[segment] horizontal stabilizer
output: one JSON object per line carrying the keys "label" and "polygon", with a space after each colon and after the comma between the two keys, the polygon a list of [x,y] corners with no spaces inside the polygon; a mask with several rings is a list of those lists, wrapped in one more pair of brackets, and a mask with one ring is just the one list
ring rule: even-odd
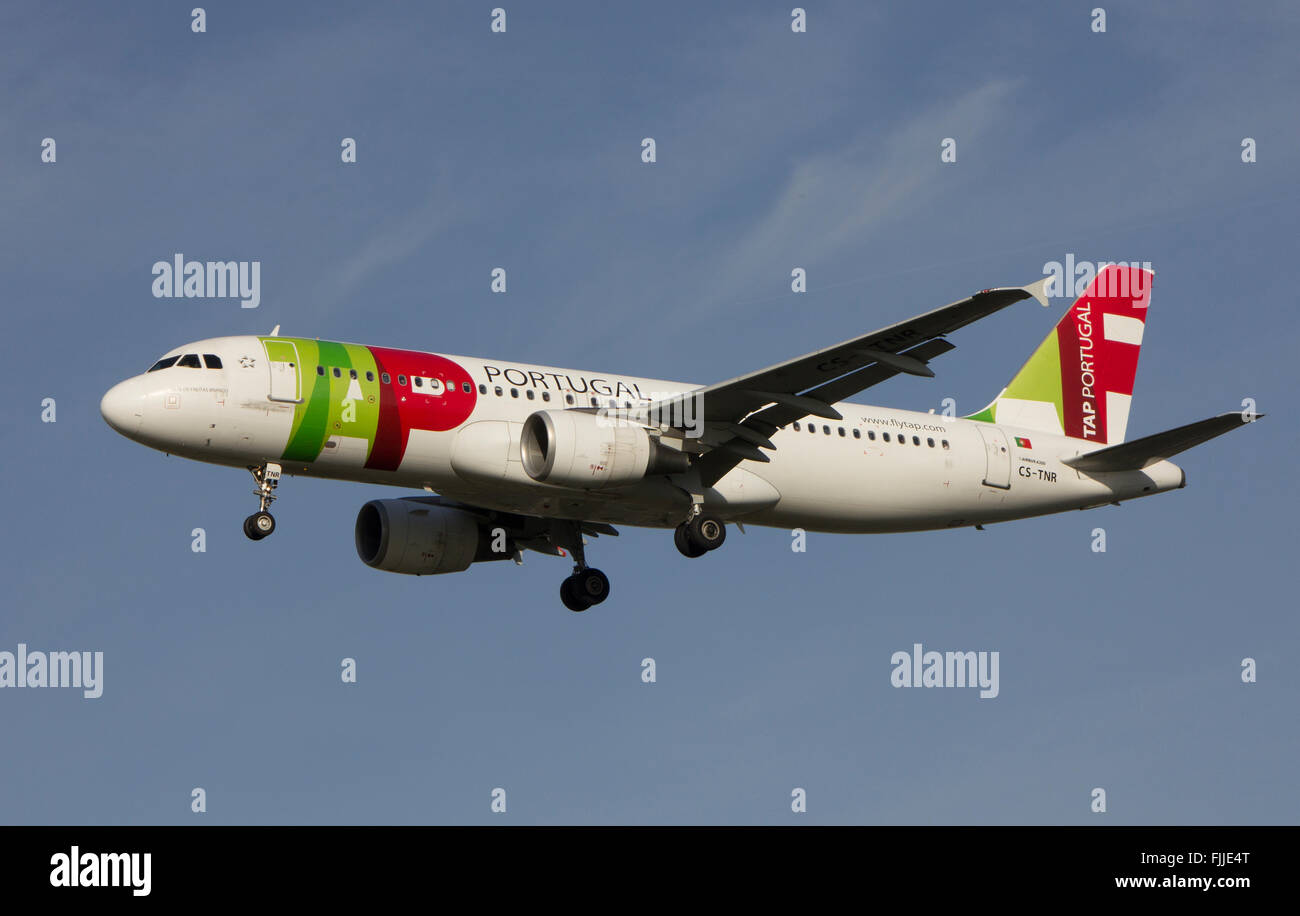
{"label": "horizontal stabilizer", "polygon": [[[1063,464],[1081,471],[1095,472],[1139,470],[1249,423],[1240,412],[1231,412],[1121,444],[1063,460]],[[1255,419],[1264,416],[1256,413]]]}

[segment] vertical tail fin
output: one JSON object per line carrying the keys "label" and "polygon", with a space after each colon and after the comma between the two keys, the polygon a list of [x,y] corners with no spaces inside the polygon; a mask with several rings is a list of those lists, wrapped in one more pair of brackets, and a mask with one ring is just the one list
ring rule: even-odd
{"label": "vertical tail fin", "polygon": [[1069,436],[1098,444],[1117,444],[1124,440],[1153,278],[1151,270],[1112,264],[1104,267],[994,401],[968,419],[995,422]]}

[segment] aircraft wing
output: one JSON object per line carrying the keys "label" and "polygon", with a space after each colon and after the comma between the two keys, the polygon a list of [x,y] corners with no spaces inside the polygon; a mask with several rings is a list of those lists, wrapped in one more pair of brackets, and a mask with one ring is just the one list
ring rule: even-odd
{"label": "aircraft wing", "polygon": [[695,462],[704,485],[709,487],[743,460],[770,461],[760,448],[775,449],[769,437],[778,429],[809,415],[838,420],[842,417],[831,405],[900,373],[933,377],[927,361],[954,348],[943,336],[1032,295],[1046,306],[1045,279],[1026,287],[989,289],[921,315],[766,368],[699,389],[649,408],[653,416],[692,416],[686,400],[693,402],[696,420],[703,423],[702,443],[706,452]]}

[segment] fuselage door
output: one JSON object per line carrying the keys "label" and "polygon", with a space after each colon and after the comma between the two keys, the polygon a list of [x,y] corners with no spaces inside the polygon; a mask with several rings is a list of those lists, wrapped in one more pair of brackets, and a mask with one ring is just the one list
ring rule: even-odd
{"label": "fuselage door", "polygon": [[978,422],[977,427],[983,439],[986,450],[986,473],[983,481],[984,485],[1010,490],[1011,472],[1011,458],[1006,437],[1002,430],[998,427]]}
{"label": "fuselage door", "polygon": [[296,344],[286,340],[266,340],[264,344],[267,355],[270,372],[270,381],[269,400],[293,403],[301,403],[300,364]]}

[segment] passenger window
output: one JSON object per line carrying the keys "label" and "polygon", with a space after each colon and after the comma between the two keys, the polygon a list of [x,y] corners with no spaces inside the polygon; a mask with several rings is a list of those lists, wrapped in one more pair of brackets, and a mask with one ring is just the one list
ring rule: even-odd
{"label": "passenger window", "polygon": [[413,386],[416,388],[423,388],[423,379],[420,377],[412,377]]}
{"label": "passenger window", "polygon": [[367,370],[366,373],[366,379],[369,383],[374,381],[374,375],[373,371]]}
{"label": "passenger window", "polygon": [[912,438],[913,443],[916,447],[920,445],[920,441],[919,437],[914,435]]}
{"label": "passenger window", "polygon": [[391,377],[389,373],[383,372],[381,375],[381,379],[382,383],[386,385],[391,383]]}
{"label": "passenger window", "polygon": [[159,371],[159,370],[172,367],[180,357],[174,356],[161,359],[154,364],[147,372]]}
{"label": "passenger window", "polygon": [[512,387],[510,390],[510,394],[512,398],[518,398],[518,390]]}
{"label": "passenger window", "polygon": [[527,399],[531,400],[535,399],[535,395],[534,390],[530,388],[526,390],[526,395]]}
{"label": "passenger window", "polygon": [[499,397],[503,394],[502,388],[499,386],[494,386],[494,394]]}
{"label": "passenger window", "polygon": [[882,435],[884,442],[890,442],[891,440],[889,432],[884,432]]}
{"label": "passenger window", "polygon": [[855,428],[852,432],[854,439],[861,439],[861,431]]}
{"label": "passenger window", "polygon": [[593,396],[590,398],[591,406],[594,407],[598,407],[599,405],[598,399]]}
{"label": "passenger window", "polygon": [[479,383],[479,393],[482,395],[486,395],[487,391],[487,388],[485,384]]}
{"label": "passenger window", "polygon": [[815,424],[809,424],[808,428],[810,433],[811,434],[815,434],[817,430]]}
{"label": "passenger window", "polygon": [[216,354],[203,354],[203,360],[206,368],[213,369],[222,369],[223,367],[221,359]]}
{"label": "passenger window", "polygon": [[927,444],[929,448],[935,448],[935,441],[931,438],[927,438]]}
{"label": "passenger window", "polygon": [[179,367],[194,368],[201,368],[198,355],[196,354],[186,354],[179,359],[176,365]]}
{"label": "passenger window", "polygon": [[318,376],[325,376],[325,370],[322,365],[318,365],[316,368]]}
{"label": "passenger window", "polygon": [[574,398],[572,394],[565,394],[566,404],[573,405],[574,403]]}
{"label": "passenger window", "polygon": [[550,401],[550,395],[548,391],[542,391],[542,399],[545,403]]}
{"label": "passenger window", "polygon": [[338,367],[333,367],[332,372],[334,378],[341,378],[341,369]]}
{"label": "passenger window", "polygon": [[941,440],[941,445],[943,449],[947,450],[950,448],[948,440],[944,439],[945,440]]}
{"label": "passenger window", "polygon": [[356,369],[350,369],[350,379],[358,379],[358,373]]}
{"label": "passenger window", "polygon": [[846,437],[846,432],[843,427],[838,427],[838,435],[841,437]]}
{"label": "passenger window", "polygon": [[793,424],[794,431],[801,431],[801,425],[799,421],[795,421]]}
{"label": "passenger window", "polygon": [[830,429],[828,425],[823,425],[822,430],[823,428],[823,433],[826,435],[830,435]]}
{"label": "passenger window", "polygon": [[471,384],[467,382],[462,382],[462,389],[463,393],[472,393],[472,388]]}
{"label": "passenger window", "polygon": [[407,377],[403,374],[398,374],[398,382],[399,386],[405,386],[407,382]]}

